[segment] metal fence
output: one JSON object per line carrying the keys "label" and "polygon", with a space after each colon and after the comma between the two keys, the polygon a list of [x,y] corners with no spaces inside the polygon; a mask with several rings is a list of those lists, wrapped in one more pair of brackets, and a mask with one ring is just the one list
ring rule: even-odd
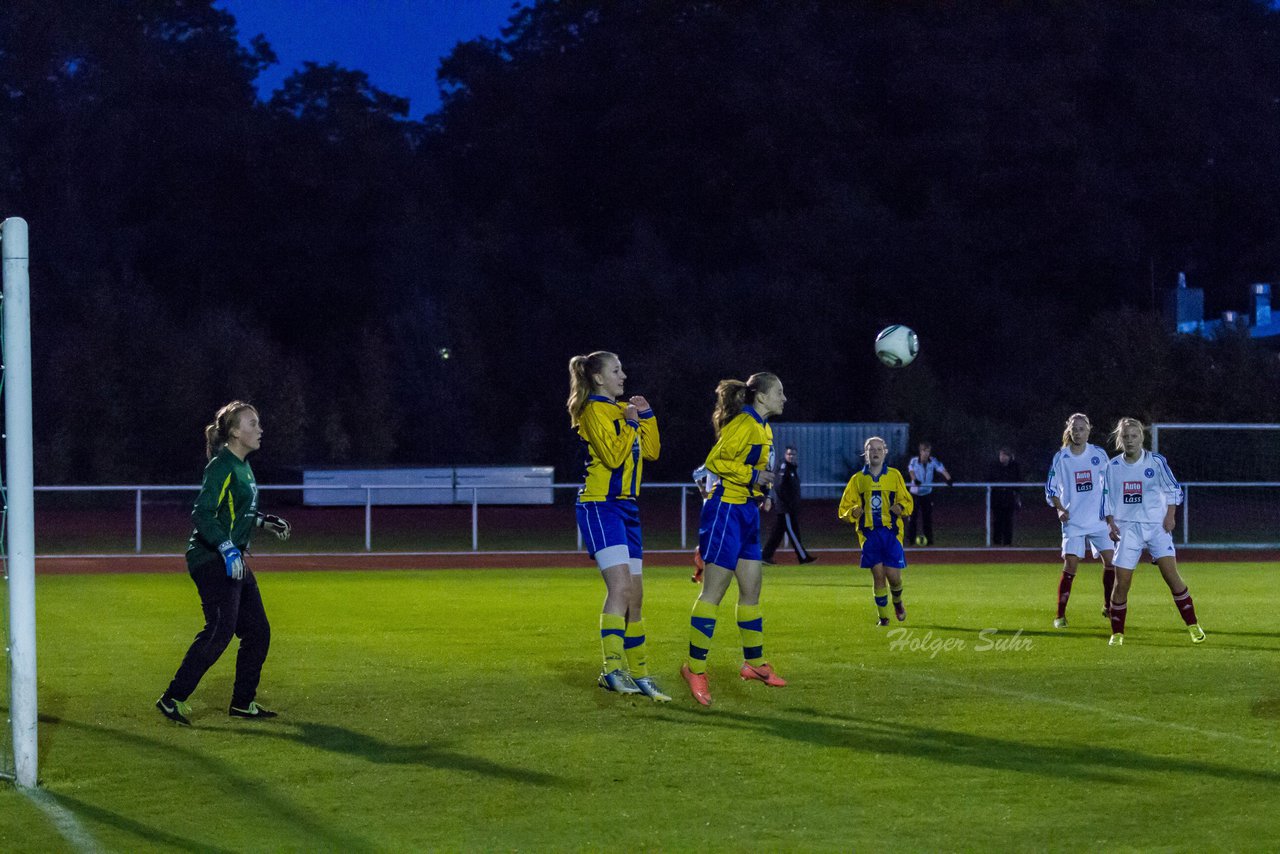
{"label": "metal fence", "polygon": [[[290,517],[296,535],[286,544],[277,544],[269,537],[256,537],[254,548],[266,552],[312,553],[506,551],[566,551],[581,548],[571,507],[579,484],[553,484],[554,503],[534,507],[502,505],[483,500],[483,486],[469,487],[470,497],[455,505],[380,505],[377,496],[389,489],[454,489],[445,487],[366,485],[363,507],[308,507],[302,501],[303,485],[260,485],[265,509]],[[119,485],[115,486],[37,486],[37,547],[40,554],[173,553],[190,531],[189,514],[197,489],[191,486]],[[1207,482],[1184,483],[1185,499],[1175,537],[1183,544],[1247,549],[1280,547],[1280,482]],[[935,546],[980,548],[991,546],[993,488],[1019,488],[1022,505],[1015,522],[1015,544],[1022,547],[1057,547],[1061,538],[1055,514],[1044,502],[1042,486],[1028,483],[966,483],[935,486]],[[700,496],[692,483],[646,483],[641,498],[647,549],[691,549],[696,542]],[[834,498],[805,500],[798,515],[808,548],[850,548],[853,529],[836,519]],[[842,483],[819,483],[812,486],[844,489]]]}

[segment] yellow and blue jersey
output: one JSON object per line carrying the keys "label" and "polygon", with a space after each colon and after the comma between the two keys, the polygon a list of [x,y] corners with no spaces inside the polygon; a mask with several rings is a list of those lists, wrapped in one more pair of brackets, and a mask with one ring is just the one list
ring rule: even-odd
{"label": "yellow and blue jersey", "polygon": [[640,488],[644,460],[657,460],[660,450],[660,438],[657,422],[652,409],[639,413],[639,420],[631,421],[626,419],[627,404],[604,396],[592,395],[580,416],[577,429],[586,465],[583,485],[578,494],[578,502],[592,502],[636,499]]}
{"label": "yellow and blue jersey", "polygon": [[900,472],[893,467],[885,467],[878,476],[870,474],[869,467],[865,466],[855,473],[848,483],[840,501],[838,511],[839,518],[857,526],[859,543],[864,545],[868,535],[877,528],[889,529],[901,544],[903,536],[902,519],[891,514],[890,509],[895,503],[903,507],[903,516],[910,516],[914,508],[914,501]]}
{"label": "yellow and blue jersey", "polygon": [[772,428],[749,404],[724,427],[704,463],[706,470],[718,476],[721,480],[710,496],[728,504],[743,504],[752,499],[764,496],[767,490],[758,483],[761,470],[772,469],[774,458]]}

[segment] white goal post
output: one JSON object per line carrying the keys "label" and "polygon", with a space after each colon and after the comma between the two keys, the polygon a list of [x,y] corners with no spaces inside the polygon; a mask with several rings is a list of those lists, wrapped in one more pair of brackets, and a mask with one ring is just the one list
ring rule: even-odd
{"label": "white goal post", "polygon": [[27,222],[20,218],[9,218],[0,223],[0,253],[3,265],[3,388],[5,420],[5,456],[8,599],[9,613],[10,717],[12,724],[14,779],[19,787],[34,788],[37,784],[37,727],[34,550],[34,502],[28,232]]}
{"label": "white goal post", "polygon": [[1270,423],[1159,423],[1151,425],[1152,443],[1152,450],[1156,453],[1160,452],[1159,443],[1160,431],[1183,430],[1198,430],[1202,431],[1215,430],[1276,431],[1280,431],[1280,424]]}
{"label": "white goal post", "polygon": [[1194,521],[1197,541],[1232,548],[1280,548],[1280,434],[1280,423],[1200,423],[1159,423],[1151,425],[1152,450],[1168,458],[1175,474],[1184,486],[1182,543],[1190,543]]}

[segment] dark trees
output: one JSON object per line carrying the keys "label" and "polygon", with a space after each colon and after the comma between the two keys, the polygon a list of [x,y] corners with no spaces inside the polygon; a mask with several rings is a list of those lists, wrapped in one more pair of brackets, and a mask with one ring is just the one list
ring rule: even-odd
{"label": "dark trees", "polygon": [[[241,47],[231,18],[204,0],[96,4],[19,0],[0,9],[0,211],[32,221],[39,480],[189,479],[199,466],[200,428],[219,404],[239,395],[262,404],[274,462],[564,462],[572,456],[563,404],[569,355],[612,348],[664,416],[665,454],[652,476],[681,479],[709,444],[710,392],[717,379],[772,368],[786,380],[793,420],[906,420],[951,448],[947,461],[988,459],[997,443],[1051,447],[1067,412],[1170,418],[1280,419],[1273,395],[1249,395],[1250,383],[1277,383],[1277,359],[1249,342],[1171,340],[1153,312],[1181,269],[1208,292],[1211,311],[1243,306],[1245,284],[1280,279],[1280,15],[1252,0],[1122,3],[646,2],[631,0],[538,2],[516,11],[502,39],[461,44],[439,67],[445,106],[424,125],[407,120],[405,100],[372,87],[363,71],[306,63],[264,104],[255,99],[251,83],[273,54],[262,39]],[[921,332],[925,353],[908,371],[890,372],[873,363],[870,340],[886,322],[905,322]]]}

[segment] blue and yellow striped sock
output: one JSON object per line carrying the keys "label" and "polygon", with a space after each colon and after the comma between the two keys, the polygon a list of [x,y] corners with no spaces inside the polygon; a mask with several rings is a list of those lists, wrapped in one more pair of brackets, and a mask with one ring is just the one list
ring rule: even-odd
{"label": "blue and yellow striped sock", "polygon": [[902,599],[903,587],[891,588],[890,589],[891,596],[894,603],[901,603]]}
{"label": "blue and yellow striped sock", "polygon": [[718,606],[697,599],[692,609],[688,661],[689,670],[696,674],[706,673],[706,663],[710,642],[715,629]]}
{"label": "blue and yellow striped sock", "polygon": [[649,675],[647,664],[645,627],[643,620],[632,622],[627,622],[624,640],[625,653],[628,664],[628,671],[633,678],[641,678]]}
{"label": "blue and yellow striped sock", "polygon": [[881,619],[888,620],[890,616],[889,599],[889,591],[887,587],[878,587],[874,589],[874,600]]}
{"label": "blue and yellow striped sock", "polygon": [[762,610],[760,605],[743,605],[739,604],[736,611],[737,623],[740,633],[744,658],[747,663],[758,666],[763,663],[763,643]]}
{"label": "blue and yellow striped sock", "polygon": [[625,616],[602,613],[600,619],[600,632],[603,657],[603,665],[605,673],[624,668],[624,636],[626,625]]}

